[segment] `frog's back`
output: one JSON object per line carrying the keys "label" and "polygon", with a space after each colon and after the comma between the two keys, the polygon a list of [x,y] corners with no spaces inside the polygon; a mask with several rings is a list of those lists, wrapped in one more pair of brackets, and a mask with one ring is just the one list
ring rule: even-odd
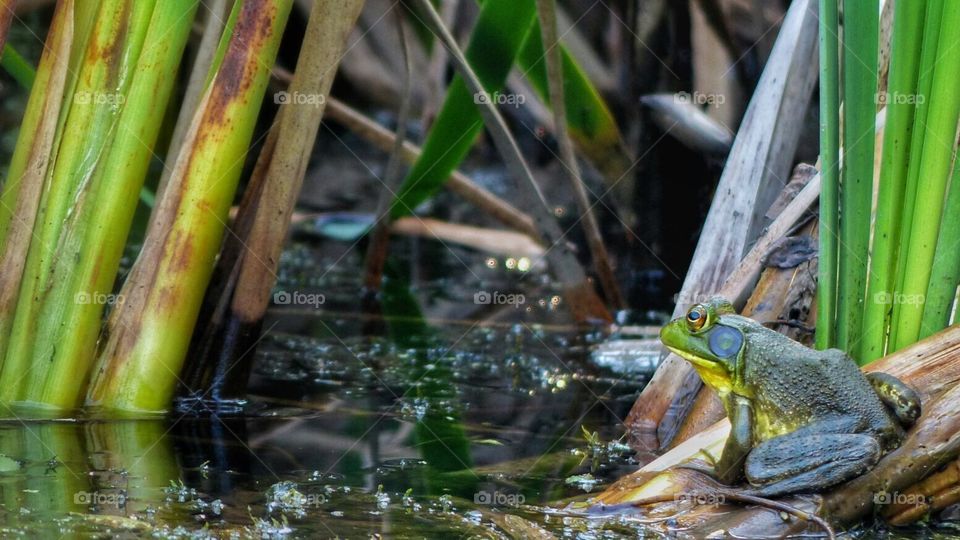
{"label": "frog's back", "polygon": [[758,390],[758,397],[754,412],[757,417],[758,431],[757,436],[762,440],[786,433],[821,420],[840,417],[860,420],[857,431],[883,433],[892,429],[892,420],[873,388],[854,362],[838,350],[813,351],[785,337],[769,345],[765,355],[779,360],[772,362],[747,362],[745,377],[754,382]]}

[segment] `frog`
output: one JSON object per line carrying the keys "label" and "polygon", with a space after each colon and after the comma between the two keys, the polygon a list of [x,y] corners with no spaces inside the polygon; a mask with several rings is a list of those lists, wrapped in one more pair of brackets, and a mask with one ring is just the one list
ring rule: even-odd
{"label": "frog", "polygon": [[688,462],[683,467],[698,470],[731,487],[747,482],[742,491],[755,496],[773,497],[799,493],[817,493],[866,473],[886,454],[900,446],[907,431],[922,413],[919,393],[892,375],[881,373],[864,374],[850,356],[837,349],[813,350],[754,320],[737,314],[730,301],[717,297],[691,307],[686,314],[667,323],[660,332],[661,342],[671,351],[689,362],[707,385],[717,393],[732,427],[719,458]]}

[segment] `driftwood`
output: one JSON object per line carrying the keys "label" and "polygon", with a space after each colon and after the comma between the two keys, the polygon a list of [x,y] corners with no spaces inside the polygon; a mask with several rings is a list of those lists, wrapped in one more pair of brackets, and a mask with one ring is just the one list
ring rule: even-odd
{"label": "driftwood", "polygon": [[[675,310],[676,317],[704,297],[716,293],[729,274],[735,270],[749,242],[757,236],[764,223],[763,213],[769,207],[789,173],[802,119],[816,78],[817,2],[801,0],[792,3],[727,161]],[[692,398],[699,387],[699,380],[693,370],[681,358],[671,355],[662,364],[637,401],[628,419],[632,444],[640,453],[660,449],[663,443],[656,430],[675,397],[684,392]]]}
{"label": "driftwood", "polygon": [[[960,378],[960,324],[868,365],[864,371],[889,373],[909,384],[920,393],[924,406],[923,414],[901,447],[883,458],[873,470],[822,495],[793,497],[786,502],[840,525],[850,524],[860,520],[886,501],[905,501],[903,494],[941,493],[940,505],[957,495],[955,461],[960,453]],[[594,508],[640,502],[648,499],[674,495],[681,503],[687,493],[703,491],[706,477],[692,471],[671,469],[674,465],[694,459],[703,449],[718,456],[729,430],[729,422],[724,419],[678,446],[631,475],[619,481],[591,501]],[[777,512],[757,507],[742,507],[720,504],[695,507],[672,521],[672,527],[682,527],[686,533],[699,537],[723,530],[730,536],[745,536],[762,533],[766,536],[814,532],[817,527],[808,522],[795,520],[784,521]],[[918,509],[893,508],[891,512],[902,517],[899,523],[933,508],[929,501],[917,501]],[[653,514],[680,511],[680,504],[670,504],[648,509]],[[910,488],[945,465],[945,470],[932,477],[930,482]]]}
{"label": "driftwood", "polygon": [[[808,340],[813,334],[792,323],[791,311],[807,312],[815,294],[816,259],[804,262],[792,268],[768,267],[764,269],[759,281],[741,313],[798,341]],[[672,448],[722,419],[725,413],[723,407],[716,394],[712,389],[704,385],[699,391],[689,413],[683,418],[671,443]],[[804,226],[799,236],[790,238],[816,239],[813,235],[817,222],[811,222]]]}
{"label": "driftwood", "polygon": [[[758,280],[763,269],[763,261],[772,246],[791,231],[803,218],[807,211],[817,199],[820,188],[820,178],[818,174],[811,178],[812,168],[802,165],[797,168],[796,178],[809,178],[790,203],[786,205],[766,231],[740,263],[730,274],[719,291],[720,295],[730,300],[738,307],[743,306]],[[639,452],[656,450],[649,446],[650,440],[658,440],[665,447],[669,444],[686,414],[686,409],[675,412],[673,433],[668,435],[657,431],[670,405],[680,388],[686,388],[691,394],[690,398],[695,400],[701,384],[679,386],[677,391],[670,393],[672,386],[667,381],[680,383],[682,379],[668,378],[669,372],[663,371],[663,365],[674,360],[675,367],[684,367],[689,364],[671,353],[646,388],[653,386],[659,379],[661,384],[649,393],[645,388],[626,421],[628,438],[632,447]],[[649,413],[655,410],[662,410],[660,419],[654,422]],[[699,382],[699,377],[691,370],[692,376]],[[701,400],[710,400],[706,394]],[[770,207],[775,208],[780,206],[776,203]],[[664,427],[670,422],[663,421]],[[694,406],[704,406],[694,402]],[[678,409],[673,407],[672,414]],[[680,378],[686,375],[677,374]]]}

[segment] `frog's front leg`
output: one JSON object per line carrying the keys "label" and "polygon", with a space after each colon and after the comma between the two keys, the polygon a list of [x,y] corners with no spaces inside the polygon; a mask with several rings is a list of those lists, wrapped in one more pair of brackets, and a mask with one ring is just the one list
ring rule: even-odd
{"label": "frog's front leg", "polygon": [[715,466],[715,477],[722,483],[729,485],[737,484],[743,477],[745,460],[753,447],[753,412],[749,401],[739,396],[734,396],[734,402],[729,412],[731,429],[722,452],[720,459]]}
{"label": "frog's front leg", "polygon": [[869,470],[878,462],[882,453],[880,443],[874,436],[858,433],[833,433],[828,422],[826,425],[811,425],[789,434],[767,440],[756,447],[746,459],[745,470],[747,479],[754,488],[746,490],[751,494],[768,497],[801,492],[817,492],[855,477]]}
{"label": "frog's front leg", "polygon": [[733,396],[733,406],[729,408],[728,415],[732,426],[719,460],[710,467],[706,467],[693,463],[682,464],[678,467],[696,470],[709,475],[726,485],[734,485],[742,479],[744,471],[744,461],[751,450],[753,441],[752,432],[753,414],[748,400],[738,396]]}

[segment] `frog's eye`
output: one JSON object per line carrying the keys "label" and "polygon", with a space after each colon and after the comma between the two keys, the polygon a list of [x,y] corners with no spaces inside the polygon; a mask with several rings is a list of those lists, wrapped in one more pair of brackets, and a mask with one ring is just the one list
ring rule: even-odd
{"label": "frog's eye", "polygon": [[687,323],[690,330],[696,332],[703,328],[707,320],[707,310],[701,305],[697,305],[689,310],[686,317]]}
{"label": "frog's eye", "polygon": [[743,342],[743,336],[739,331],[729,327],[723,326],[717,326],[717,328],[710,333],[709,340],[709,346],[712,353],[720,358],[728,358],[737,354],[741,349]]}

